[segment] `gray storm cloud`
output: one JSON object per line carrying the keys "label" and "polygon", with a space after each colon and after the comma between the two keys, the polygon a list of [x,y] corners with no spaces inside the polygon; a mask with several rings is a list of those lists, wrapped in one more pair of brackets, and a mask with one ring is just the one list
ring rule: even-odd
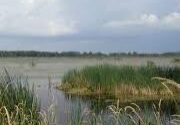
{"label": "gray storm cloud", "polygon": [[[64,50],[80,50],[84,51],[89,50],[98,51],[123,51],[136,50],[141,51],[145,50],[152,51],[158,51],[179,50],[177,46],[180,35],[180,0],[102,0],[50,0],[0,0],[0,49],[22,49],[20,48],[38,50],[38,49],[63,51]],[[161,49],[154,45],[156,43],[163,45]],[[40,48],[38,46],[44,42],[44,46]],[[147,45],[152,47],[152,49],[147,49]],[[141,45],[145,47],[137,47],[137,45]],[[101,46],[105,47],[102,50]]]}

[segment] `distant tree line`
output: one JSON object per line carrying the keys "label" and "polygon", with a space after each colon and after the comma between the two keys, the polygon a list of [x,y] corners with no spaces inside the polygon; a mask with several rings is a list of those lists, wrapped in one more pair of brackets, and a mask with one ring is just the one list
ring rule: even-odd
{"label": "distant tree line", "polygon": [[159,54],[155,53],[147,54],[147,53],[127,52],[129,53],[109,53],[109,54],[98,52],[81,52],[83,53],[76,51],[60,52],[47,52],[43,51],[45,52],[39,51],[0,51],[0,57],[116,57],[133,56],[138,56],[142,57],[149,56],[155,57],[162,56],[180,56],[180,52],[171,52]]}

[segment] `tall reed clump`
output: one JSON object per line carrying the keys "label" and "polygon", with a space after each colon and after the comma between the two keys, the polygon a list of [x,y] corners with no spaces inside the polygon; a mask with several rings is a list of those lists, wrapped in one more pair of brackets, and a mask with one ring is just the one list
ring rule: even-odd
{"label": "tall reed clump", "polygon": [[24,77],[19,77],[15,76],[15,77],[10,76],[6,69],[5,69],[3,74],[0,77],[0,125],[39,125],[41,120],[39,112],[40,111],[39,104],[39,103],[36,97],[35,96],[33,87],[31,90],[30,87],[28,85],[27,79],[22,78]]}
{"label": "tall reed clump", "polygon": [[179,63],[180,62],[180,58],[174,58],[173,61],[175,63]]}
{"label": "tall reed clump", "polygon": [[85,91],[86,92],[105,93],[109,93],[114,92],[124,94],[122,93],[137,94],[148,94],[147,91],[150,94],[159,94],[164,92],[162,91],[164,88],[161,83],[157,80],[151,80],[152,77],[161,77],[171,79],[180,82],[180,68],[178,67],[158,67],[154,65],[150,65],[137,67],[131,66],[121,66],[109,65],[105,64],[103,65],[91,66],[87,66],[82,69],[78,70],[77,69],[69,71],[69,72],[64,75],[60,89],[70,92],[75,89],[81,89]]}
{"label": "tall reed clump", "polygon": [[[179,102],[176,101],[178,100],[164,100],[160,99],[158,102],[154,101],[150,103],[148,102],[149,103],[144,102],[143,104],[139,105],[135,103],[132,103],[125,106],[122,106],[119,100],[116,101],[118,102],[108,106],[107,107],[107,108],[99,112],[95,112],[93,109],[89,108],[88,107],[85,111],[81,109],[81,105],[80,104],[76,105],[79,106],[78,110],[74,110],[75,108],[73,107],[74,112],[75,116],[78,116],[78,118],[73,117],[72,121],[73,125],[180,125],[180,118],[179,111],[180,107]],[[173,91],[168,86],[169,84],[174,86],[178,89],[180,89],[179,84],[174,81],[171,80],[158,77],[152,78],[160,81],[162,85],[167,87],[166,90],[169,91]],[[174,96],[172,93],[172,98],[174,98]]]}
{"label": "tall reed clump", "polygon": [[[165,101],[161,99],[160,100],[158,104],[153,103],[152,106],[152,112],[147,110],[149,109],[148,108],[144,108],[144,109],[135,103],[131,103],[130,105],[123,107],[120,106],[119,100],[118,100],[116,105],[111,105],[107,108],[110,110],[110,114],[112,115],[113,121],[115,125],[179,125],[180,123],[180,117],[179,112],[180,106],[177,100],[170,101],[168,102],[167,100]],[[168,79],[157,77],[152,78],[158,80],[159,80],[163,86],[165,86],[167,91],[171,91],[172,93],[171,97],[174,98],[173,91],[172,89],[167,86],[171,85],[177,88],[178,89],[180,89],[180,84],[179,84],[174,81]],[[170,114],[170,112],[167,114],[164,113],[170,108],[174,108],[175,112],[172,113],[174,114]],[[172,106],[170,107],[168,107],[168,109],[167,110],[164,106],[163,108],[163,104]]]}

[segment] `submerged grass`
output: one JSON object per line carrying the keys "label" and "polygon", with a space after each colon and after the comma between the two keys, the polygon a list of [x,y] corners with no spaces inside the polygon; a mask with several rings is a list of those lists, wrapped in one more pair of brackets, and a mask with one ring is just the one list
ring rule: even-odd
{"label": "submerged grass", "polygon": [[[109,65],[105,64],[103,65],[91,66],[87,66],[82,69],[78,70],[72,70],[65,74],[62,80],[62,84],[59,88],[67,92],[73,93],[84,94],[108,94],[127,95],[125,94],[134,95],[162,95],[166,94],[164,86],[157,80],[152,80],[152,77],[159,77],[166,78],[180,82],[180,68],[178,67],[158,67],[149,63],[147,66],[136,67],[130,66],[121,66]],[[179,89],[174,88],[174,92],[178,91],[179,93]]]}

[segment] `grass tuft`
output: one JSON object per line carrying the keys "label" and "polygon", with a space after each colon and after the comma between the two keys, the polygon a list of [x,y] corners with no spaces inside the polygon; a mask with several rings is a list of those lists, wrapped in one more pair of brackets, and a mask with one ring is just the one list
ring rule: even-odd
{"label": "grass tuft", "polygon": [[13,77],[8,73],[6,69],[5,69],[3,74],[0,77],[0,121],[0,125],[25,125],[23,124],[32,125],[37,125],[39,124],[41,119],[39,113],[40,109],[39,107],[39,103],[34,93],[34,89],[32,88],[31,90],[30,87],[28,85],[27,79],[22,77]]}
{"label": "grass tuft", "polygon": [[[69,71],[69,72],[64,75],[61,86],[59,88],[67,92],[82,93],[87,94],[91,93],[92,94],[108,94],[127,95],[125,94],[134,95],[162,95],[166,94],[165,90],[167,89],[161,84],[159,80],[152,80],[152,77],[159,77],[166,78],[180,82],[180,68],[178,67],[159,67],[155,66],[152,62],[148,62],[147,66],[136,67],[130,66],[123,66],[107,65],[87,66],[82,69],[78,70],[77,69]],[[80,90],[84,90],[82,91],[78,91]]]}

